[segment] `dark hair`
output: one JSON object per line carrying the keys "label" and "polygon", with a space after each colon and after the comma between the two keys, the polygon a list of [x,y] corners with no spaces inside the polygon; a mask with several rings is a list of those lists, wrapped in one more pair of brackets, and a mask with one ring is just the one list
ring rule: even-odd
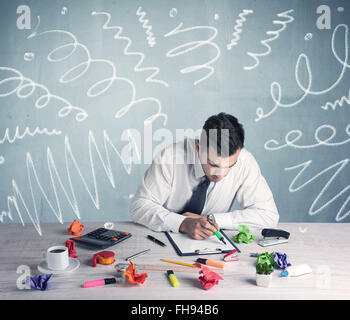
{"label": "dark hair", "polygon": [[[207,119],[203,127],[201,138],[201,141],[205,132],[207,138],[207,147],[216,148],[217,153],[223,155],[230,156],[234,154],[237,150],[244,147],[244,131],[243,127],[234,116],[222,112],[212,116]],[[215,136],[213,140],[213,134],[216,135]]]}

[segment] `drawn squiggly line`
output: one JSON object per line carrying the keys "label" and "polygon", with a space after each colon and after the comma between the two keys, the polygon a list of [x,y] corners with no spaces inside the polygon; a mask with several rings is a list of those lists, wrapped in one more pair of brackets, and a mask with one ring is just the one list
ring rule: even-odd
{"label": "drawn squiggly line", "polygon": [[[350,185],[348,185],[331,199],[317,209],[314,208],[328,189],[331,184],[334,180],[340,173],[345,168],[349,161],[349,159],[347,158],[336,163],[323,170],[310,179],[305,182],[299,186],[295,186],[297,181],[303,173],[311,164],[313,160],[309,160],[303,163],[283,169],[287,171],[293,170],[298,168],[302,168],[300,171],[292,181],[289,187],[289,192],[294,192],[299,191],[322,175],[333,169],[337,169],[329,180],[324,186],[318,195],[313,202],[309,210],[309,215],[312,216],[317,214],[323,210],[335,201],[350,189]],[[337,213],[335,220],[339,222],[346,218],[349,214],[350,210],[344,213],[343,212],[350,200],[350,194],[346,199]]]}
{"label": "drawn squiggly line", "polygon": [[138,22],[142,23],[143,30],[144,29],[146,30],[147,40],[148,43],[150,47],[154,47],[155,44],[156,46],[156,39],[151,31],[152,30],[152,26],[148,25],[149,20],[145,19],[146,13],[145,11],[142,11],[142,7],[139,7],[136,12],[136,15],[139,16]]}
{"label": "drawn squiggly line", "polygon": [[165,55],[170,58],[178,56],[194,50],[198,48],[203,46],[208,45],[215,48],[216,52],[216,56],[209,61],[203,64],[191,66],[184,68],[179,71],[182,73],[190,73],[198,70],[205,69],[209,70],[209,73],[205,76],[194,82],[194,86],[210,77],[214,73],[215,69],[210,65],[217,61],[221,54],[220,49],[217,44],[212,41],[216,38],[217,34],[217,28],[210,26],[200,26],[190,27],[182,29],[183,23],[181,22],[178,26],[163,36],[167,37],[175,35],[180,33],[187,32],[194,30],[206,30],[213,31],[213,35],[206,40],[200,40],[192,41],[188,42],[170,50]]}
{"label": "drawn squiggly line", "polygon": [[339,99],[338,99],[333,102],[327,102],[322,106],[321,107],[322,109],[327,110],[330,108],[334,110],[335,110],[337,106],[342,107],[344,103],[348,103],[346,104],[350,105],[350,90],[349,88],[348,96],[343,96]]}
{"label": "drawn squiggly line", "polygon": [[[274,139],[268,140],[264,145],[265,150],[279,150],[288,147],[292,147],[301,149],[305,149],[314,148],[322,145],[325,146],[340,146],[350,142],[350,138],[340,142],[329,142],[334,138],[336,134],[336,130],[333,126],[326,124],[327,125],[322,125],[317,128],[314,135],[315,139],[318,143],[311,145],[304,145],[304,146],[294,144],[301,138],[303,134],[301,130],[292,130],[287,133],[285,137],[285,144],[281,145]],[[323,130],[328,129],[330,130],[330,135],[324,139],[320,138],[320,134],[321,130],[325,131]],[[350,137],[350,124],[348,124],[345,130],[346,134]],[[293,138],[294,134],[296,136]]]}
{"label": "drawn squiggly line", "polygon": [[[55,135],[59,135],[63,132],[54,129],[50,131],[46,128],[41,129],[38,127],[31,131],[29,127],[26,127],[22,134],[19,132],[19,128],[17,125],[16,128],[12,138],[11,139],[10,133],[10,129],[6,127],[4,135],[2,139],[0,139],[0,144],[2,144],[6,142],[6,141],[11,144],[12,144],[17,140],[22,140],[24,137],[29,136],[34,137],[32,136],[39,135],[49,135],[47,136]],[[5,158],[2,156],[0,156],[0,164],[2,164],[5,162]]]}
{"label": "drawn squiggly line", "polygon": [[233,32],[233,38],[229,44],[227,45],[227,49],[231,51],[232,47],[237,45],[239,40],[240,40],[240,35],[238,35],[242,32],[242,28],[243,24],[246,20],[245,16],[246,16],[255,12],[253,10],[243,9],[243,11],[238,15],[240,19],[236,19],[236,23],[234,27],[235,32]]}
{"label": "drawn squiggly line", "polygon": [[37,109],[41,109],[45,107],[50,103],[51,99],[55,99],[63,103],[65,105],[58,112],[58,117],[65,117],[69,115],[72,111],[77,111],[75,118],[76,121],[80,122],[86,119],[88,115],[84,109],[80,107],[74,106],[67,100],[59,96],[51,94],[47,87],[34,81],[31,79],[23,76],[21,72],[13,68],[5,67],[0,67],[0,70],[9,71],[17,75],[0,80],[0,87],[5,84],[9,82],[18,82],[18,86],[9,91],[4,93],[0,93],[0,97],[6,97],[16,92],[17,97],[21,99],[25,99],[33,94],[36,88],[42,89],[45,93],[38,98],[35,102],[35,106]]}
{"label": "drawn squiggly line", "polygon": [[168,83],[165,81],[153,78],[161,71],[158,67],[144,67],[140,68],[145,58],[145,54],[140,52],[128,51],[133,41],[128,37],[122,36],[123,28],[119,26],[109,26],[111,18],[111,14],[107,12],[97,12],[93,11],[91,15],[102,15],[106,16],[106,21],[103,26],[103,30],[117,30],[118,32],[114,35],[114,39],[127,41],[126,47],[125,45],[123,52],[127,56],[136,56],[140,58],[137,64],[135,65],[134,70],[136,72],[152,71],[151,75],[147,77],[145,81],[148,82],[158,83],[168,87]]}
{"label": "drawn squiggly line", "polygon": [[[314,95],[321,95],[326,93],[332,90],[339,84],[343,77],[345,72],[346,68],[350,68],[348,61],[348,26],[344,24],[338,24],[334,30],[332,36],[331,44],[332,52],[335,57],[342,66],[341,72],[338,78],[332,85],[327,88],[323,90],[317,91],[311,90],[312,84],[313,79],[309,60],[306,54],[302,53],[298,57],[295,69],[295,75],[296,81],[298,86],[303,92],[302,96],[296,101],[288,104],[281,102],[282,96],[282,92],[281,85],[277,82],[272,82],[270,87],[270,91],[271,97],[275,104],[273,108],[265,114],[263,108],[259,107],[256,110],[257,118],[254,120],[257,122],[264,118],[268,117],[278,109],[279,107],[286,108],[294,107],[304,100],[309,94]],[[344,38],[344,60],[341,60],[336,52],[335,47],[335,37],[341,27],[345,29]],[[307,87],[304,87],[301,83],[299,79],[299,73],[300,65],[301,61],[304,61],[306,67],[307,79]],[[275,96],[275,91],[277,91],[277,96]]]}
{"label": "drawn squiggly line", "polygon": [[280,29],[272,31],[267,31],[266,34],[269,35],[273,35],[272,37],[261,41],[259,42],[267,48],[266,52],[261,53],[257,53],[247,52],[247,54],[255,60],[255,64],[254,64],[250,66],[245,66],[244,69],[247,70],[251,70],[255,68],[259,65],[260,62],[259,57],[266,56],[272,51],[271,47],[268,43],[277,39],[282,31],[284,31],[288,23],[290,23],[294,21],[294,17],[290,16],[289,14],[293,12],[295,11],[293,9],[277,14],[278,17],[284,18],[288,19],[285,21],[277,20],[273,20],[273,24],[279,24],[283,26]]}
{"label": "drawn squiggly line", "polygon": [[[60,223],[63,224],[63,219],[60,200],[57,188],[60,187],[69,204],[73,210],[78,219],[81,218],[69,167],[69,163],[72,163],[93,203],[98,210],[100,209],[99,194],[96,178],[96,172],[93,153],[93,147],[101,163],[108,179],[112,187],[116,187],[115,181],[112,170],[108,145],[121,161],[127,173],[131,174],[132,162],[130,157],[131,151],[137,149],[137,145],[131,131],[128,130],[128,143],[120,153],[117,149],[104,129],[103,134],[105,154],[105,160],[103,157],[97,144],[93,133],[89,130],[89,138],[88,142],[90,166],[91,170],[93,185],[93,191],[91,191],[81,171],[78,163],[73,153],[69,142],[69,138],[66,136],[64,142],[65,164],[70,192],[70,196],[59,174],[50,147],[47,148],[47,166],[49,171],[51,188],[44,188],[37,173],[36,167],[33,161],[31,153],[27,151],[26,160],[27,176],[32,203],[33,214],[29,209],[27,204],[24,199],[15,179],[12,179],[12,183],[13,195],[7,196],[7,210],[1,211],[0,220],[2,223],[6,216],[13,220],[12,212],[14,208],[23,226],[24,226],[23,213],[27,214],[39,235],[43,235],[42,234],[34,192],[33,185],[36,184],[39,189],[41,194]],[[47,195],[47,190],[53,190],[56,208]],[[20,203],[24,208],[24,213],[20,209]],[[137,150],[136,155],[140,154]]]}
{"label": "drawn squiggly line", "polygon": [[[132,91],[130,101],[127,105],[123,106],[115,115],[115,118],[119,118],[125,115],[130,109],[132,107],[145,102],[155,103],[158,109],[156,113],[146,119],[144,122],[149,123],[160,117],[164,117],[164,126],[167,120],[167,115],[161,112],[162,107],[160,101],[153,97],[148,97],[136,99],[136,88],[134,84],[130,79],[123,77],[116,77],[116,67],[112,61],[105,59],[93,59],[88,48],[79,42],[75,36],[70,32],[63,30],[49,30],[44,32],[36,33],[31,35],[32,38],[42,36],[48,34],[56,34],[68,36],[71,42],[64,44],[52,50],[47,57],[48,61],[53,62],[60,62],[67,59],[80,47],[86,55],[86,59],[82,62],[68,70],[60,77],[59,82],[62,83],[67,83],[72,82],[81,77],[87,72],[92,64],[101,64],[109,66],[111,72],[111,76],[98,81],[88,88],[87,95],[89,97],[96,97],[106,92],[112,85],[114,83],[119,81],[127,84]],[[62,57],[58,56],[61,51]],[[70,49],[68,53],[65,50]]]}
{"label": "drawn squiggly line", "polygon": [[4,135],[2,139],[0,139],[0,144],[2,144],[6,142],[6,141],[11,144],[17,140],[22,140],[24,137],[29,136],[33,137],[36,135],[46,135],[50,136],[55,135],[60,135],[63,133],[60,131],[55,129],[51,130],[49,130],[46,128],[41,129],[38,127],[31,131],[32,130],[28,127],[25,128],[22,134],[19,132],[19,128],[20,127],[16,126],[15,131],[12,137],[10,135],[10,129],[6,128]]}

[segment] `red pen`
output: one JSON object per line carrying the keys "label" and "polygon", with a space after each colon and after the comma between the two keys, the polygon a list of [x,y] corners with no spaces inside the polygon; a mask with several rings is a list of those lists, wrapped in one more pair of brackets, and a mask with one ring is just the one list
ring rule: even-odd
{"label": "red pen", "polygon": [[94,287],[107,285],[111,284],[115,284],[116,283],[116,279],[114,278],[104,278],[106,279],[101,279],[89,281],[84,282],[83,284],[84,288]]}

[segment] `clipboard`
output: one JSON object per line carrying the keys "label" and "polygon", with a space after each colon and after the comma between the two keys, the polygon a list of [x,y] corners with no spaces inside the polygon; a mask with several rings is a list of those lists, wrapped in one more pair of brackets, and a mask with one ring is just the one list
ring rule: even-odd
{"label": "clipboard", "polygon": [[201,255],[216,254],[227,253],[235,249],[240,253],[240,251],[233,242],[221,229],[220,232],[224,237],[227,244],[225,245],[214,235],[206,239],[202,240],[197,240],[190,238],[187,234],[179,233],[175,233],[166,231],[165,233],[170,242],[173,246],[179,256],[186,256]]}

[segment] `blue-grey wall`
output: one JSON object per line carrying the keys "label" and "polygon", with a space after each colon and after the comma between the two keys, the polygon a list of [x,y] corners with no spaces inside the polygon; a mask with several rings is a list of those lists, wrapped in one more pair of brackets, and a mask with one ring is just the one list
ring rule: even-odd
{"label": "blue-grey wall", "polygon": [[[257,159],[274,194],[282,222],[349,222],[350,176],[349,164],[350,118],[349,63],[348,30],[350,7],[348,1],[263,0],[257,1],[210,0],[106,1],[81,0],[69,1],[8,1],[0,1],[0,203],[1,221],[31,223],[40,231],[40,222],[67,222],[77,218],[84,222],[129,220],[128,206],[148,165],[144,150],[152,140],[154,153],[164,145],[164,136],[143,139],[149,134],[166,135],[165,128],[175,136],[176,129],[199,129],[210,115],[223,111],[235,115],[244,125],[246,133],[246,147]],[[141,164],[130,164],[131,154],[134,160],[141,156]]]}

